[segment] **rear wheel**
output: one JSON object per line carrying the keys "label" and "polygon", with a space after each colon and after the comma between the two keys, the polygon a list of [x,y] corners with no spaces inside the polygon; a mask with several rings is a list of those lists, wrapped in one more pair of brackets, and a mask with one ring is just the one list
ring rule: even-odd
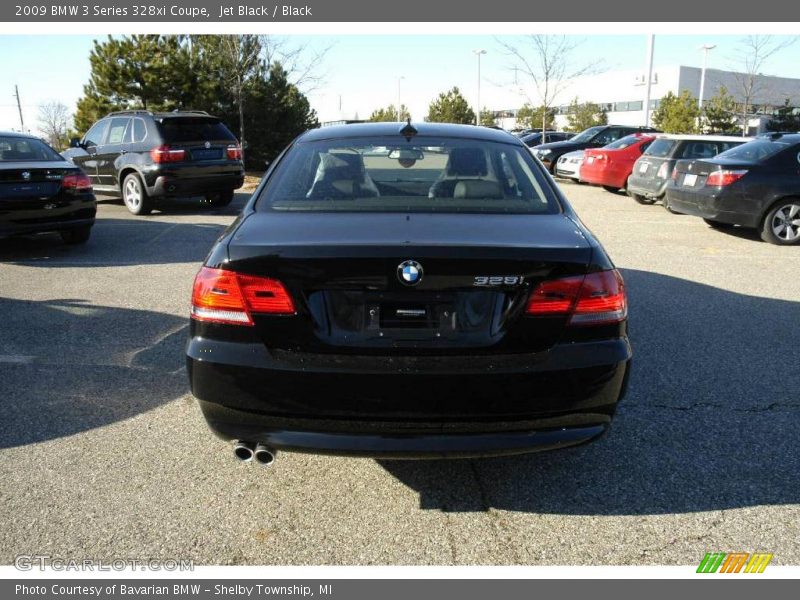
{"label": "rear wheel", "polygon": [[767,214],[762,224],[761,237],[766,242],[779,245],[795,245],[800,243],[800,198],[781,200],[772,207]]}
{"label": "rear wheel", "polygon": [[652,205],[655,201],[644,196],[639,194],[631,193],[630,192],[630,196],[638,203],[644,205]]}
{"label": "rear wheel", "polygon": [[620,188],[612,186],[605,186],[604,184],[603,189],[611,193],[618,193]]}
{"label": "rear wheel", "polygon": [[224,207],[230,205],[234,197],[234,190],[227,190],[222,192],[207,195],[207,199],[212,206],[217,207]]}
{"label": "rear wheel", "polygon": [[60,231],[61,238],[66,244],[74,245],[83,244],[89,240],[91,232],[91,226],[86,226]]}
{"label": "rear wheel", "polygon": [[123,200],[130,213],[136,215],[145,215],[150,213],[152,209],[152,204],[150,199],[138,174],[130,173],[125,178],[123,182],[122,191]]}
{"label": "rear wheel", "polygon": [[703,220],[712,228],[720,230],[731,229],[735,227],[735,225],[704,218]]}

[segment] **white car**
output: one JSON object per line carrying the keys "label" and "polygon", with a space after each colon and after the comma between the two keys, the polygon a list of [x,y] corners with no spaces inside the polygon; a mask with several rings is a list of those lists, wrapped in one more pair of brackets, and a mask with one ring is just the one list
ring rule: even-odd
{"label": "white car", "polygon": [[579,150],[564,154],[558,159],[555,170],[556,176],[565,178],[569,178],[579,182],[580,178],[580,168],[584,159],[584,150]]}

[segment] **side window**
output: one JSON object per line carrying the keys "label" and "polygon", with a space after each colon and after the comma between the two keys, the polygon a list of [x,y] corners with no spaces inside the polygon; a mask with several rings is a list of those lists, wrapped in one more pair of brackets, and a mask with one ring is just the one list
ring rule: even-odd
{"label": "side window", "polygon": [[139,118],[132,119],[133,123],[133,142],[137,143],[143,141],[146,136],[146,128],[144,120]]}
{"label": "side window", "polygon": [[595,138],[595,142],[601,145],[606,145],[618,139],[622,136],[622,131],[618,128],[612,128],[606,130],[602,132]]}
{"label": "side window", "polygon": [[109,132],[106,144],[122,144],[125,138],[125,133],[130,121],[130,118],[122,117],[111,118]]}
{"label": "side window", "polygon": [[715,156],[717,153],[716,143],[700,141],[693,141],[686,144],[683,152],[681,158],[688,159],[696,159],[709,158]]}
{"label": "side window", "polygon": [[86,147],[94,147],[100,145],[104,141],[109,125],[109,120],[104,119],[95,124],[87,133],[84,137],[83,142]]}

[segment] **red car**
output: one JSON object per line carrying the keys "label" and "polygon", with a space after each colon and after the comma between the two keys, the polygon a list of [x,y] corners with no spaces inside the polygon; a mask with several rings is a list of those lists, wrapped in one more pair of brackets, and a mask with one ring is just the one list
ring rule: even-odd
{"label": "red car", "polygon": [[624,187],[631,172],[635,162],[654,139],[655,135],[644,133],[636,133],[624,137],[599,149],[586,149],[584,156],[584,160],[580,170],[580,179],[591,184],[603,186],[606,190],[615,192]]}

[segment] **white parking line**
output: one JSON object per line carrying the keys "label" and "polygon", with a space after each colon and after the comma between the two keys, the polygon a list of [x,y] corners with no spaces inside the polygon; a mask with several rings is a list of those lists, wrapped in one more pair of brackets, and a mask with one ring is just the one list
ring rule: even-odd
{"label": "white parking line", "polygon": [[0,355],[0,363],[27,364],[33,362],[36,356],[24,355]]}

